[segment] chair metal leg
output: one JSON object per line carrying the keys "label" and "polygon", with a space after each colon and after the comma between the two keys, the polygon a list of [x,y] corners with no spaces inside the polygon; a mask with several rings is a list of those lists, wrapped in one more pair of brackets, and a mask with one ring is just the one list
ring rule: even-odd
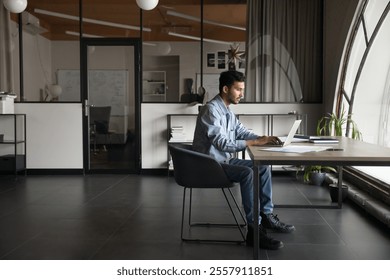
{"label": "chair metal leg", "polygon": [[[189,216],[188,220],[189,222],[189,226],[211,226],[228,227],[232,227],[236,226],[236,224],[228,223],[210,223],[202,222],[204,223],[199,222],[193,223],[191,222],[192,206],[192,190],[190,187],[190,197]],[[247,226],[247,223],[245,218],[233,194],[229,188],[228,189],[228,190],[240,215],[243,222],[240,226],[243,227]],[[228,205],[230,208],[232,212],[233,210],[224,190],[224,188],[221,188],[222,191],[224,195]]]}
{"label": "chair metal leg", "polygon": [[243,214],[233,194],[230,189],[228,189],[231,196],[240,214],[241,218],[244,222],[243,224],[240,224],[228,198],[223,188],[221,188],[227,203],[235,221],[235,224],[219,223],[191,223],[192,205],[192,188],[190,188],[189,215],[188,219],[189,221],[189,227],[196,226],[206,226],[229,227],[237,227],[240,232],[242,239],[240,240],[224,240],[202,239],[190,239],[184,237],[184,217],[185,213],[186,191],[187,188],[184,188],[183,197],[182,217],[181,226],[181,238],[183,241],[214,242],[227,242],[240,243],[245,242],[245,236],[242,227],[247,225]]}
{"label": "chair metal leg", "polygon": [[184,221],[185,209],[186,192],[186,188],[184,188],[183,196],[182,211],[181,227],[181,239],[184,240],[185,240],[183,236]]}
{"label": "chair metal leg", "polygon": [[240,226],[247,226],[247,223],[245,218],[235,198],[229,187],[228,190],[236,206],[236,208],[237,208],[242,220],[244,221],[244,224],[240,224]]}
{"label": "chair metal leg", "polygon": [[[223,188],[222,191],[224,195],[228,205],[233,217],[234,217],[235,222],[238,229],[239,230],[242,237],[243,241],[245,241],[245,236],[239,223],[234,212],[233,208],[232,208],[227,196],[225,192]],[[240,209],[239,212],[241,213]],[[245,224],[246,226],[246,221]],[[241,215],[242,217],[242,214]]]}
{"label": "chair metal leg", "polygon": [[188,223],[189,227],[190,226],[192,225],[191,221],[192,213],[192,188],[190,188],[190,193],[189,208]]}

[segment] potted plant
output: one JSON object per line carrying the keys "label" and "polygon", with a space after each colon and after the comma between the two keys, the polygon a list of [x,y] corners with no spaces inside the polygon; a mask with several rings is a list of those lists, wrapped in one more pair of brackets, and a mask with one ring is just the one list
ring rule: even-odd
{"label": "potted plant", "polygon": [[[340,113],[339,117],[336,113],[329,113],[318,121],[316,131],[318,136],[342,136],[344,131],[346,131],[345,135],[350,137],[354,139],[362,139],[362,135],[357,126],[355,122],[351,119],[351,114],[347,114],[343,106],[341,113]],[[315,185],[321,185],[325,179],[326,172],[337,172],[335,168],[330,166],[313,165],[309,166],[305,166],[303,178],[305,182],[309,182]]]}
{"label": "potted plant", "polygon": [[326,173],[327,172],[336,172],[335,168],[330,166],[314,165],[308,165],[310,166],[305,166],[304,171],[303,178],[304,182],[306,182],[315,185],[322,185],[325,179]]}
{"label": "potted plant", "polygon": [[334,113],[328,113],[327,116],[322,117],[318,122],[316,131],[318,136],[342,136],[344,130],[346,131],[345,136],[350,137],[353,139],[362,140],[362,135],[357,126],[355,122],[352,120],[351,115],[346,113],[344,107],[343,107],[339,117]]}

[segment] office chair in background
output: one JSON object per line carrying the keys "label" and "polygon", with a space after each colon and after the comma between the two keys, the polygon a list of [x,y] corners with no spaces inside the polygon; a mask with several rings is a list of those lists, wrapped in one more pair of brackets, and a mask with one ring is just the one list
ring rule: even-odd
{"label": "office chair in background", "polygon": [[101,138],[100,136],[104,136],[103,147],[105,151],[106,149],[105,144],[109,138],[109,124],[111,112],[111,106],[104,106],[100,107],[96,106],[91,106],[89,109],[90,136],[91,140],[94,146],[94,152],[96,152],[96,146],[99,141],[97,140]]}

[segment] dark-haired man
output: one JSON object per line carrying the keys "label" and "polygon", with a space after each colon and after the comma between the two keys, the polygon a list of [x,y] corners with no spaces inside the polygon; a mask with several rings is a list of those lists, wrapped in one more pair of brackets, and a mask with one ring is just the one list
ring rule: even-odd
{"label": "dark-haired man", "polygon": [[[253,214],[253,164],[251,160],[244,160],[233,157],[234,153],[240,151],[244,150],[247,146],[271,144],[280,144],[280,140],[276,137],[272,136],[259,136],[253,133],[244,127],[229,107],[232,104],[238,104],[244,95],[245,77],[243,73],[236,71],[226,71],[221,73],[219,80],[219,94],[204,106],[201,109],[198,116],[194,135],[193,150],[210,155],[220,162],[228,177],[232,181],[239,182],[244,209],[248,225],[248,229],[246,241],[248,246],[253,246],[253,223],[254,219]],[[277,216],[273,214],[272,191],[272,183],[271,172],[269,166],[259,166],[259,175],[260,189],[259,193],[260,215],[258,218],[260,226],[259,231],[259,247],[262,248],[275,250],[283,247],[283,243],[267,235],[265,228],[271,229],[275,231],[288,233],[294,231],[296,227],[280,222]]]}

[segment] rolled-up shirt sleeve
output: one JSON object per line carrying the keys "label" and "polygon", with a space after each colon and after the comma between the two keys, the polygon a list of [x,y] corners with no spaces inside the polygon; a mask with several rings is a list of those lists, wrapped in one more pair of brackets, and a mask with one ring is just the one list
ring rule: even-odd
{"label": "rolled-up shirt sleeve", "polygon": [[236,138],[238,139],[249,140],[253,140],[259,137],[258,135],[252,132],[244,126],[242,124],[237,118],[236,121],[237,122],[235,126],[236,134]]}

